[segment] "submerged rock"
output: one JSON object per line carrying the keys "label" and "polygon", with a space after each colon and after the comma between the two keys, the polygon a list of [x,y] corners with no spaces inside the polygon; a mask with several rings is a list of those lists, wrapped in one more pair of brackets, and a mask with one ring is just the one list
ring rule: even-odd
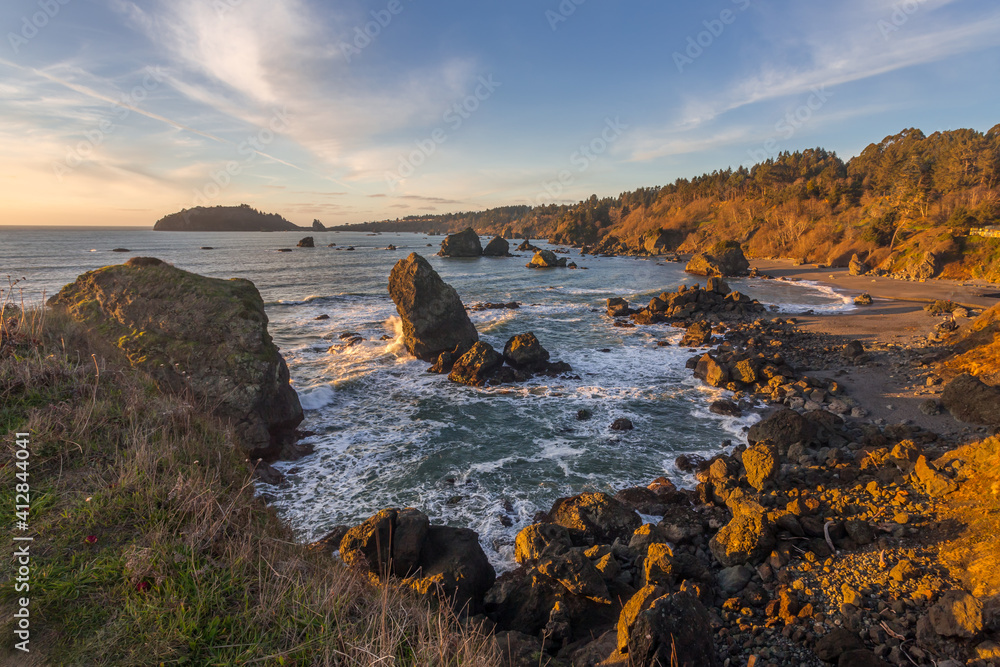
{"label": "submerged rock", "polygon": [[467,313],[456,291],[442,280],[426,259],[412,252],[407,258],[397,262],[391,272],[389,280],[389,292],[402,319],[404,343],[411,354],[425,361],[433,361],[443,352],[452,350],[459,346],[469,347],[478,340],[478,334]]}
{"label": "submerged rock", "polygon": [[185,392],[209,406],[214,414],[233,423],[237,442],[250,458],[295,458],[304,452],[295,448],[295,429],[304,417],[297,394],[290,385],[288,368],[267,330],[268,320],[261,297],[253,283],[243,279],[225,280],[205,277],[181,270],[154,258],[131,258],[126,264],[110,266],[85,273],[49,300],[49,305],[66,312],[71,318],[87,325],[124,353],[132,365],[148,372],[162,387],[175,392]]}
{"label": "submerged rock", "polygon": [[483,254],[483,249],[478,234],[470,227],[461,232],[449,235],[445,237],[441,244],[441,248],[438,254],[444,257],[477,257]]}

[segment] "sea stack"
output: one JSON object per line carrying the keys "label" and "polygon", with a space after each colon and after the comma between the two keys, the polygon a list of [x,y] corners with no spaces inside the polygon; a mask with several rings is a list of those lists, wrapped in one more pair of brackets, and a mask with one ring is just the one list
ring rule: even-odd
{"label": "sea stack", "polygon": [[424,361],[433,361],[443,352],[452,350],[460,346],[466,350],[479,340],[477,331],[468,316],[459,296],[453,288],[442,280],[426,259],[412,252],[408,257],[396,263],[389,276],[389,292],[402,319],[405,346],[410,353]]}

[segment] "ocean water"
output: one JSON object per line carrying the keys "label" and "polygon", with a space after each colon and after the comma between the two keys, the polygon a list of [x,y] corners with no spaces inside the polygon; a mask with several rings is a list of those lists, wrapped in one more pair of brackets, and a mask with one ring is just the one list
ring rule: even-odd
{"label": "ocean water", "polygon": [[[511,567],[514,537],[538,510],[548,509],[556,498],[589,490],[613,491],[666,476],[679,484],[691,484],[672,464],[679,453],[715,454],[726,441],[738,442],[756,417],[730,418],[709,413],[708,404],[726,392],[700,385],[684,367],[693,350],[655,344],[665,339],[675,344],[683,332],[663,325],[617,329],[603,313],[605,298],[619,295],[641,304],[663,291],[698,282],[679,265],[648,259],[569,256],[585,269],[529,270],[524,266],[531,257],[458,259],[435,257],[441,238],[414,234],[317,233],[315,249],[294,248],[304,233],[170,233],[128,229],[0,229],[0,288],[16,279],[15,296],[35,303],[88,270],[138,256],[155,256],[186,270],[217,277],[251,279],[266,302],[271,332],[287,361],[307,416],[301,428],[313,431],[314,454],[299,461],[277,464],[287,477],[287,485],[261,488],[276,498],[274,505],[305,541],[320,537],[335,525],[355,523],[388,506],[422,508],[434,521],[475,528],[495,567]],[[401,343],[399,321],[386,287],[392,264],[412,252],[423,254],[466,303],[520,301],[521,309],[470,312],[482,339],[499,349],[512,335],[532,331],[555,359],[572,364],[574,378],[538,378],[524,384],[487,388],[463,387],[426,371],[429,364],[410,357]],[[852,309],[851,299],[819,284],[733,279],[730,286],[787,314]],[[619,416],[633,420],[635,430],[614,432],[608,426]],[[350,331],[365,340],[349,346],[339,337]],[[581,408],[593,412],[590,420],[577,420]]]}

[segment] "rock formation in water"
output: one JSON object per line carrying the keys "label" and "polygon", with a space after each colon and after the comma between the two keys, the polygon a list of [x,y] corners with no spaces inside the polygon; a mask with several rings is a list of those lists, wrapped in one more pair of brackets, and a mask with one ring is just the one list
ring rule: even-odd
{"label": "rock formation in water", "polygon": [[482,252],[483,256],[500,257],[510,257],[510,246],[507,240],[506,240],[500,236],[497,236],[489,242]]}
{"label": "rock formation in water", "polygon": [[478,334],[467,313],[456,291],[442,280],[425,258],[412,252],[408,257],[396,263],[389,276],[389,292],[403,323],[404,342],[408,351],[415,356],[425,361],[435,361],[440,354],[461,347],[467,349],[478,340]]}
{"label": "rock formation in water", "polygon": [[483,249],[478,234],[470,227],[461,232],[449,235],[442,241],[441,248],[438,254],[445,257],[477,257],[483,255]]}
{"label": "rock formation in water", "polygon": [[124,353],[131,364],[146,371],[165,388],[201,400],[217,415],[233,422],[238,443],[251,458],[294,458],[301,453],[295,446],[295,429],[304,417],[297,394],[290,385],[288,367],[267,331],[268,321],[261,296],[252,282],[242,279],[225,280],[204,277],[178,269],[154,258],[132,258],[123,265],[110,266],[83,274],[49,300],[49,304],[91,328]]}

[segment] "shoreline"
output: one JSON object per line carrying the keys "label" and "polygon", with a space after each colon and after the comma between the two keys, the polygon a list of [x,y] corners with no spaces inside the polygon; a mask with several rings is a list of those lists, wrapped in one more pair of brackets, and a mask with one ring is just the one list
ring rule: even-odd
{"label": "shoreline", "polygon": [[[924,282],[914,282],[873,276],[850,276],[846,268],[819,268],[814,265],[794,265],[792,260],[751,260],[761,272],[779,279],[816,282],[852,296],[868,291],[875,303],[840,313],[807,313],[792,316],[801,331],[825,337],[828,345],[841,347],[852,340],[859,340],[872,355],[872,362],[861,366],[841,364],[839,368],[804,369],[819,377],[835,378],[869,412],[868,421],[882,420],[886,423],[911,423],[946,437],[962,439],[977,430],[954,419],[946,411],[933,415],[924,414],[919,406],[929,399],[938,399],[948,378],[941,378],[923,358],[934,354],[938,346],[927,337],[945,317],[925,312],[923,306],[936,300],[951,300],[979,311],[1000,303],[1000,299],[984,296],[994,290],[1000,294],[1000,286],[984,281],[959,281],[943,279]],[[960,333],[969,327],[974,317],[956,318]]]}

